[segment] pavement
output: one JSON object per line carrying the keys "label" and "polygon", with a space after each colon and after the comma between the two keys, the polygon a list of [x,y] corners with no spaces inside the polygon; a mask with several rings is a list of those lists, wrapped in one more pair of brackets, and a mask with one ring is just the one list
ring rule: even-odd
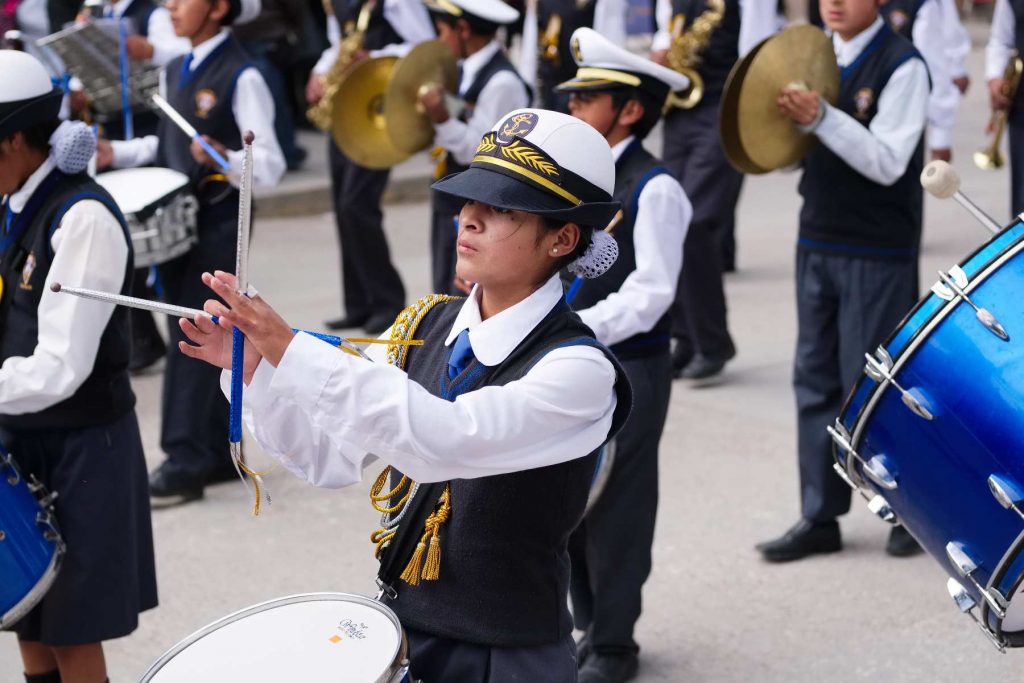
{"label": "pavement", "polygon": [[[653,573],[645,588],[643,613],[635,636],[642,647],[639,682],[799,682],[1020,680],[1021,653],[999,654],[947,598],[943,569],[931,558],[891,559],[883,553],[888,529],[857,500],[843,523],[844,552],[785,565],[765,565],[752,546],[785,530],[798,516],[794,404],[790,382],[795,333],[793,269],[798,199],[795,173],[748,178],[738,209],[739,272],[727,278],[730,323],[739,352],[718,385],[698,389],[676,382],[661,451],[660,504]],[[202,625],[249,605],[295,592],[336,591],[373,595],[375,564],[368,535],[378,521],[368,502],[369,481],[341,490],[314,489],[276,467],[266,478],[275,502],[257,518],[251,517],[249,496],[238,482],[211,487],[204,502],[153,512],[161,605],[143,616],[135,634],[107,645],[111,681],[136,680],[161,653]],[[340,312],[338,252],[330,214],[271,218],[260,212],[251,254],[253,282],[293,325],[315,329]],[[982,173],[970,164],[970,152],[986,143],[982,129],[987,116],[980,48],[969,61],[975,82],[961,110],[953,149],[965,192],[1001,221],[1008,219],[1008,171]],[[921,288],[930,287],[937,269],[950,267],[987,239],[987,232],[957,205],[927,199]],[[414,199],[386,207],[386,230],[411,297],[428,292],[428,216],[426,203]],[[139,417],[150,467],[159,464],[159,374],[135,378]],[[0,681],[18,681],[19,666],[13,636],[0,638]],[[247,453],[257,470],[274,467],[250,440]],[[324,678],[344,678],[343,672],[324,672]],[[379,469],[375,464],[365,474],[370,482]]]}

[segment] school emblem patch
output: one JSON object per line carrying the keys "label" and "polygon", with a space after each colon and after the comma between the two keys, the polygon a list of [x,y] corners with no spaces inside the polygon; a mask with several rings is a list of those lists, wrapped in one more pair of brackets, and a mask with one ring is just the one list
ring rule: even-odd
{"label": "school emblem patch", "polygon": [[873,104],[875,97],[873,90],[867,86],[857,91],[854,98],[854,102],[856,109],[855,117],[862,120],[867,118],[867,113]]}
{"label": "school emblem patch", "polygon": [[21,278],[21,282],[19,286],[21,289],[32,290],[33,288],[30,283],[32,276],[37,264],[36,258],[33,253],[29,253],[22,271]]}
{"label": "school emblem patch", "polygon": [[571,52],[575,60],[579,63],[583,62],[583,58],[580,46],[580,41],[578,37],[574,36],[571,41],[570,46]]}
{"label": "school emblem patch", "polygon": [[513,142],[516,137],[522,138],[528,135],[536,126],[539,120],[537,114],[530,112],[526,112],[517,114],[506,119],[498,129],[496,138],[499,144],[507,145]]}
{"label": "school emblem patch", "polygon": [[201,118],[208,118],[211,111],[216,105],[218,100],[216,94],[211,89],[202,89],[196,93],[195,99],[196,103],[196,115]]}
{"label": "school emblem patch", "polygon": [[900,10],[895,10],[889,14],[889,23],[894,31],[899,32],[907,25],[909,18],[907,12]]}

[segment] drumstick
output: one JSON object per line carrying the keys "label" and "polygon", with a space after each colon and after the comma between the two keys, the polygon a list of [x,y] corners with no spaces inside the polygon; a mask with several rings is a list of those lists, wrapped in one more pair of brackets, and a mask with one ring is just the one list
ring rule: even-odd
{"label": "drumstick", "polygon": [[920,181],[924,189],[937,198],[944,199],[953,198],[977,220],[993,234],[999,233],[1003,228],[996,221],[989,216],[969,198],[960,191],[961,180],[955,169],[947,162],[940,160],[935,160],[926,165],[921,174]]}
{"label": "drumstick", "polygon": [[[262,478],[244,464],[242,450],[242,418],[244,355],[245,336],[237,326],[232,329],[232,345],[229,414],[229,448],[232,460],[240,477],[244,480],[242,470],[252,478],[255,490],[254,516],[259,514]],[[238,221],[236,237],[236,293],[244,297],[248,290],[247,270],[248,246],[251,219],[252,145],[254,138],[252,131],[247,131],[243,137],[243,155],[240,186]],[[270,503],[269,491],[266,502]]]}
{"label": "drumstick", "polygon": [[199,134],[193,126],[182,116],[159,94],[153,93],[152,98],[153,103],[176,125],[189,137],[199,143],[206,153],[216,161],[223,173],[230,174],[230,163]]}
{"label": "drumstick", "polygon": [[121,92],[124,139],[129,140],[134,139],[134,133],[129,84],[130,66],[127,53],[126,37],[127,38],[125,21],[124,17],[119,17],[118,22],[118,44]]}
{"label": "drumstick", "polygon": [[[567,304],[571,304],[582,285],[584,280],[581,276],[577,275],[565,296],[565,300]],[[616,226],[623,219],[623,209],[619,209],[608,224],[602,231],[610,235]]]}

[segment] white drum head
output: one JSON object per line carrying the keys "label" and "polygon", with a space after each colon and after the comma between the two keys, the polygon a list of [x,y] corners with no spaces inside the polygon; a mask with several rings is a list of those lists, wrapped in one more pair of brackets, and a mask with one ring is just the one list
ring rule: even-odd
{"label": "white drum head", "polygon": [[158,683],[222,683],[226,681],[244,681],[248,683],[278,683],[282,681],[351,681],[355,683],[369,683],[383,679],[399,656],[403,641],[402,631],[396,616],[387,607],[365,597],[338,593],[316,593],[285,597],[253,606],[224,618],[194,633],[162,656],[140,680]]}
{"label": "white drum head", "polygon": [[96,177],[97,183],[110,193],[121,210],[125,214],[135,214],[152,205],[164,197],[189,184],[188,177],[180,172],[164,168],[149,167],[117,170],[101,174]]}

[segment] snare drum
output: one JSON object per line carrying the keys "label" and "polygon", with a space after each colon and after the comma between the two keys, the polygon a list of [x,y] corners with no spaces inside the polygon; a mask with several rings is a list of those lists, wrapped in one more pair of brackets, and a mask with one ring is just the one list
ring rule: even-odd
{"label": "snare drum", "polygon": [[10,454],[0,447],[0,541],[0,630],[11,627],[33,608],[45,594],[56,577],[66,548],[58,530],[51,504],[56,494],[46,495],[43,485],[25,480]]}
{"label": "snare drum", "polygon": [[1024,394],[1024,225],[1019,220],[948,272],[943,272],[931,291],[905,319],[885,344],[868,356],[864,375],[854,387],[832,433],[838,473],[869,500],[869,507],[886,521],[901,523],[950,574],[947,589],[961,610],[971,615],[999,648],[1024,646]]}
{"label": "snare drum", "polygon": [[407,641],[396,615],[380,602],[360,596],[340,593],[312,593],[279,598],[244,609],[206,626],[183,640],[158,659],[142,677],[142,683],[221,683],[225,681],[244,681],[248,683],[277,683],[281,681],[350,681],[354,683],[399,683],[407,674]]}
{"label": "snare drum", "polygon": [[170,169],[150,167],[112,171],[98,176],[96,181],[110,193],[126,218],[133,242],[135,266],[141,268],[166,262],[187,253],[197,239],[197,218],[199,203],[190,190],[188,176]]}

